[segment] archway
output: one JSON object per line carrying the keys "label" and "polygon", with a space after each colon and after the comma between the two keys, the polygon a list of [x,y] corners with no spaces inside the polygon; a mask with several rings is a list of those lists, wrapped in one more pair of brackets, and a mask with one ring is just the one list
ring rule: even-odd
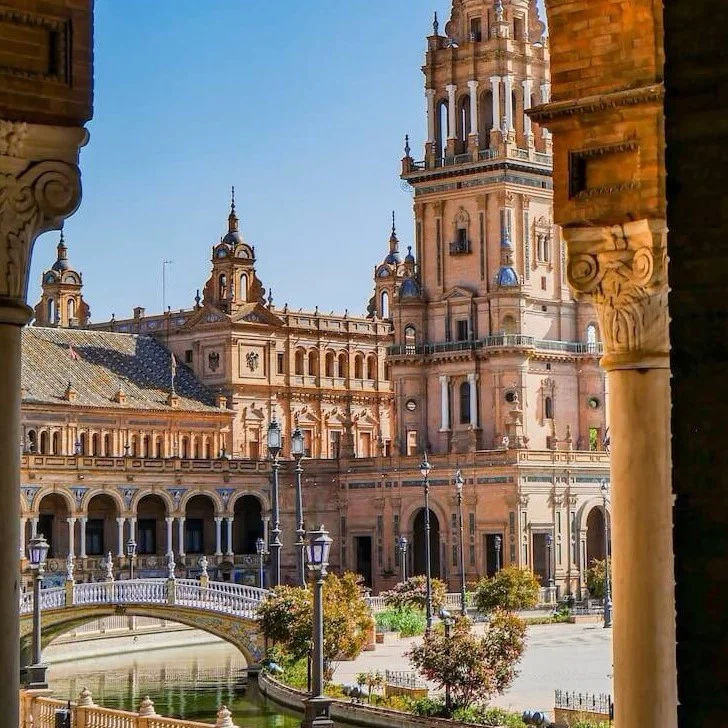
{"label": "archway", "polygon": [[[413,575],[426,574],[425,509],[421,508],[414,517],[412,532],[413,536],[413,542],[412,571]],[[430,542],[431,564],[430,573],[432,577],[440,577],[441,573],[440,562],[440,530],[439,521],[434,512],[430,508]]]}
{"label": "archway", "polygon": [[233,538],[234,554],[256,554],[256,540],[263,537],[262,507],[258,498],[252,495],[244,495],[235,502],[234,509]]}
{"label": "archway", "polygon": [[85,552],[87,556],[101,556],[110,551],[117,553],[119,548],[116,521],[119,514],[117,504],[109,494],[99,493],[90,499],[87,508],[87,517],[85,539]]}
{"label": "archway", "polygon": [[152,493],[142,497],[137,506],[137,530],[136,537],[138,555],[162,555],[164,546],[171,552],[171,544],[165,544],[165,525],[166,508],[164,500],[158,495]]}
{"label": "archway", "polygon": [[39,504],[38,511],[39,518],[37,532],[45,537],[49,544],[48,558],[64,558],[68,555],[69,539],[69,532],[67,519],[70,515],[69,507],[65,498],[57,493],[50,493],[43,497]]}
{"label": "archway", "polygon": [[603,510],[601,506],[594,506],[587,517],[587,541],[586,545],[587,559],[587,568],[591,566],[594,560],[604,560],[605,556],[605,524]]}
{"label": "archway", "polygon": [[187,502],[185,509],[184,538],[185,536],[184,550],[186,554],[212,554],[215,550],[215,532],[214,523],[215,509],[214,502],[206,495],[201,493],[193,496]]}

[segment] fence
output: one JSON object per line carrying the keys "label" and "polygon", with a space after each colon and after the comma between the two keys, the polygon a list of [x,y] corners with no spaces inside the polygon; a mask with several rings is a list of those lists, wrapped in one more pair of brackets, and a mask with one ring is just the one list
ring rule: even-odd
{"label": "fence", "polygon": [[589,718],[596,721],[607,719],[611,721],[613,717],[613,703],[610,694],[600,694],[580,693],[556,690],[554,705],[556,722],[563,722],[568,725],[576,716]]}
{"label": "fence", "polygon": [[427,685],[418,677],[417,673],[409,671],[395,671],[385,670],[385,678],[384,693],[386,698],[397,695],[410,697],[412,698],[427,697],[428,693]]}

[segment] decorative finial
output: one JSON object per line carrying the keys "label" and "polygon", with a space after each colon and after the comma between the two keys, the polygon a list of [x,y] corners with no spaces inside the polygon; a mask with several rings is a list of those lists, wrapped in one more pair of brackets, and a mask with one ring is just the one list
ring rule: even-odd
{"label": "decorative finial", "polygon": [[114,581],[113,570],[113,558],[112,553],[110,550],[107,555],[106,562],[106,581]]}
{"label": "decorative finial", "polygon": [[87,687],[83,687],[78,696],[77,701],[77,707],[89,707],[94,705],[91,691]]}
{"label": "decorative finial", "polygon": [[436,10],[434,14],[433,29],[433,34],[436,36],[440,35],[439,34],[439,25],[437,12]]}
{"label": "decorative finial", "polygon": [[409,143],[409,137],[406,133],[405,138],[405,148],[404,146],[405,157],[410,157],[411,149]]}
{"label": "decorative finial", "polygon": [[228,220],[229,220],[229,232],[238,232],[238,219],[236,214],[235,205],[235,189],[233,185],[231,188],[231,208]]}
{"label": "decorative finial", "polygon": [[272,288],[269,288],[267,301],[268,305],[268,308],[271,309],[273,308],[273,300]]}
{"label": "decorative finial", "polygon": [[73,555],[69,554],[66,560],[66,581],[74,582],[73,576],[74,568],[74,560]]}
{"label": "decorative finial", "polygon": [[235,191],[234,184],[231,188],[231,213],[235,215]]}
{"label": "decorative finial", "polygon": [[168,570],[168,579],[175,580],[175,572],[176,566],[173,554],[169,552],[167,566]]}
{"label": "decorative finial", "polygon": [[496,15],[496,19],[499,23],[503,21],[503,15],[504,11],[503,9],[502,0],[495,0],[494,7]]}
{"label": "decorative finial", "polygon": [[59,243],[61,246],[65,245],[64,240],[64,233],[62,229],[60,233],[60,238]]}
{"label": "decorative finial", "polygon": [[200,303],[201,299],[200,295],[200,291],[201,290],[197,289],[195,299],[195,304],[197,309],[201,308],[200,307]]}
{"label": "decorative finial", "polygon": [[395,213],[394,209],[392,212],[392,236],[396,236],[395,214]]}

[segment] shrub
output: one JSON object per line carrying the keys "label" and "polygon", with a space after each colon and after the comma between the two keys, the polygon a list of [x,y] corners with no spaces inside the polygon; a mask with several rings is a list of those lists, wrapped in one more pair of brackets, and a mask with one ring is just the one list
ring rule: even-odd
{"label": "shrub", "polygon": [[444,717],[446,713],[444,698],[436,698],[423,697],[415,699],[408,700],[408,708],[410,712],[416,715],[427,717]]}
{"label": "shrub", "polygon": [[377,627],[384,631],[398,632],[404,637],[420,635],[424,633],[426,625],[426,619],[424,614],[421,610],[408,608],[398,610],[394,609],[385,610],[376,615],[375,619]]}
{"label": "shrub", "polygon": [[[394,609],[416,608],[422,610],[426,610],[426,577],[421,575],[410,578],[403,582],[398,583],[393,589],[381,593],[387,606]],[[437,614],[444,605],[447,588],[445,583],[439,579],[431,578],[432,603],[433,613]]]}
{"label": "shrub", "polygon": [[455,720],[483,725],[485,726],[513,728],[526,728],[519,713],[511,713],[499,707],[470,706],[467,708],[459,708],[455,711],[453,716]]}
{"label": "shrub", "polygon": [[[592,565],[586,571],[586,578],[587,588],[591,597],[595,599],[603,599],[605,595],[605,583],[606,577],[605,564],[605,560],[600,560],[592,559]],[[609,565],[611,571],[611,559]]]}
{"label": "shrub", "polygon": [[473,601],[476,608],[480,613],[487,614],[499,608],[510,612],[532,608],[537,605],[540,585],[533,573],[529,569],[516,566],[509,566],[503,568],[491,577],[486,577],[479,581],[476,586]]}

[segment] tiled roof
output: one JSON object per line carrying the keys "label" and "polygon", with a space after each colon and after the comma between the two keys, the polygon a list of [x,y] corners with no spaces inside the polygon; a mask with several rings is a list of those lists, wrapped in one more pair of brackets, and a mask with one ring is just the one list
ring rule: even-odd
{"label": "tiled roof", "polygon": [[[136,335],[59,328],[25,327],[22,333],[22,403],[47,403],[86,407],[107,407],[127,409],[172,410],[167,401],[171,386],[171,356],[169,351],[151,337]],[[191,370],[178,362],[175,380],[175,391],[179,397],[178,410],[220,412],[215,406],[214,394],[197,379]],[[73,403],[67,402],[64,397],[69,380],[78,395]],[[114,399],[121,386],[126,398],[125,404],[118,403]],[[73,360],[68,352],[71,345],[78,358]]]}

